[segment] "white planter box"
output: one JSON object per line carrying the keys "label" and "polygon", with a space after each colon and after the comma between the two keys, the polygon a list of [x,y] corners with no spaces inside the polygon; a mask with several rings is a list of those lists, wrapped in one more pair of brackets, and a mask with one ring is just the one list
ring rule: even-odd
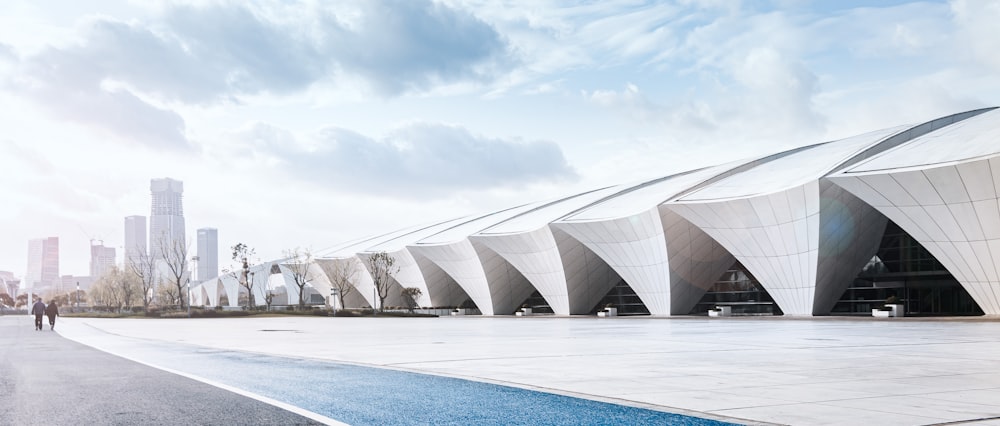
{"label": "white planter box", "polygon": [[617,308],[611,307],[607,308],[603,310],[598,312],[597,315],[600,317],[613,317],[617,316]]}
{"label": "white planter box", "polygon": [[713,317],[732,316],[732,310],[731,306],[716,306],[715,308],[708,311],[709,317]]}
{"label": "white planter box", "polygon": [[886,310],[872,309],[872,317],[905,317],[904,305],[900,304],[887,304],[883,305],[891,310]]}
{"label": "white planter box", "polygon": [[458,316],[465,315],[465,313],[464,309],[455,309],[450,312],[450,315],[454,316]]}
{"label": "white planter box", "polygon": [[891,308],[890,315],[892,317],[904,317],[905,315],[904,308],[904,304],[888,304],[887,307]]}
{"label": "white planter box", "polygon": [[517,316],[528,316],[532,314],[532,308],[522,308],[514,314]]}

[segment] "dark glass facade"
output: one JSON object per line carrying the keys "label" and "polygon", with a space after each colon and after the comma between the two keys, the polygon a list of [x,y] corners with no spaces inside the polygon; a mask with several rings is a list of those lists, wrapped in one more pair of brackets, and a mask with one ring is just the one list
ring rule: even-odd
{"label": "dark glass facade", "polygon": [[[906,316],[946,316],[983,315],[982,311],[956,279],[920,244],[893,222],[889,220],[876,256],[865,266],[831,311],[831,315],[849,315],[870,316],[872,310],[884,305],[888,298],[893,297],[903,304]],[[734,315],[783,315],[782,311],[765,289],[741,263],[735,262],[711,287],[688,314],[693,315],[707,315],[707,311],[718,305],[730,306]],[[649,311],[625,280],[621,280],[590,310],[592,315],[609,305],[616,307],[619,315],[649,315]],[[551,313],[552,309],[537,290],[523,304],[532,307],[534,313]]]}
{"label": "dark glass facade", "polygon": [[894,297],[903,304],[906,316],[934,316],[983,315],[982,311],[968,293],[948,271],[920,244],[893,222],[888,222],[878,252],[863,269],[832,310],[832,315],[871,315],[871,310],[883,306],[889,297]]}
{"label": "dark glass facade", "polygon": [[733,266],[722,275],[712,286],[695,306],[689,314],[694,315],[707,315],[707,311],[719,305],[731,306],[733,315],[782,315],[782,311],[759,282],[737,261]]}
{"label": "dark glass facade", "polygon": [[617,314],[622,316],[633,315],[649,315],[649,311],[631,287],[623,280],[619,280],[617,284],[594,306],[589,314],[594,315],[598,312],[608,306],[617,307]]}

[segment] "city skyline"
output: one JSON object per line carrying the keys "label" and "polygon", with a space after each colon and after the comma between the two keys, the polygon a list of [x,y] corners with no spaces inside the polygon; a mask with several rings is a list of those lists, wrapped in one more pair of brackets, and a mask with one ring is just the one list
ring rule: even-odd
{"label": "city skyline", "polygon": [[434,222],[522,203],[556,198],[611,183],[622,183],[844,137],[892,125],[914,124],[952,112],[1000,104],[999,8],[995,2],[959,1],[676,3],[608,2],[586,6],[531,2],[502,5],[452,0],[441,2],[344,2],[333,5],[287,2],[246,5],[208,2],[137,4],[78,2],[58,8],[23,0],[0,5],[0,91],[9,101],[0,106],[0,155],[9,160],[0,181],[0,197],[7,207],[0,212],[0,268],[23,277],[28,239],[59,235],[62,271],[80,276],[89,270],[88,242],[95,238],[125,253],[122,217],[149,212],[149,179],[166,175],[189,184],[184,195],[188,228],[223,228],[219,246],[248,243],[262,259],[277,259],[283,250],[302,246],[316,251],[382,230]]}
{"label": "city skyline", "polygon": [[[124,243],[119,247],[123,255],[118,259],[116,246],[105,246],[104,239],[94,238],[89,239],[89,275],[60,274],[60,249],[58,236],[32,239],[28,241],[28,265],[23,275],[12,272],[13,277],[22,280],[20,290],[37,287],[47,291],[66,286],[66,279],[90,278],[87,284],[100,278],[113,266],[125,268],[130,258],[139,262],[139,252],[157,253],[159,244],[170,246],[176,242],[189,246],[188,252],[197,256],[188,267],[202,279],[219,276],[217,228],[201,228],[197,230],[197,238],[193,241],[186,238],[183,211],[183,182],[169,178],[152,178],[150,182],[150,227],[147,234],[145,215],[124,216]],[[147,235],[161,234],[160,238],[151,239],[147,246]],[[188,241],[198,242],[191,248]]]}

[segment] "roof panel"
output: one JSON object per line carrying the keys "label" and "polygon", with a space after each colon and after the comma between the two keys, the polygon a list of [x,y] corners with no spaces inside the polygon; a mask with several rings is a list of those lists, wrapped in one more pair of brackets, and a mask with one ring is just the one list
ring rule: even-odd
{"label": "roof panel", "polygon": [[673,175],[652,181],[648,181],[635,185],[608,199],[561,219],[560,222],[590,221],[624,217],[636,214],[654,207],[688,189],[747,162],[749,160],[734,162]]}
{"label": "roof panel", "polygon": [[844,174],[860,173],[909,168],[921,168],[929,166],[998,155],[1000,151],[1000,109],[994,109],[925,134],[890,150],[884,152],[845,170]]}
{"label": "roof panel", "polygon": [[749,197],[776,192],[803,184],[824,176],[834,168],[877,143],[894,134],[911,127],[907,125],[875,131],[844,139],[815,145],[781,156],[744,171],[734,174],[684,196],[677,200],[682,202],[718,200]]}
{"label": "roof panel", "polygon": [[560,218],[625,189],[628,185],[618,185],[575,195],[540,207],[531,211],[526,212],[503,222],[479,232],[480,235],[490,235],[529,232],[540,228]]}
{"label": "roof panel", "polygon": [[448,244],[459,241],[486,228],[490,227],[518,215],[551,203],[553,201],[544,201],[524,205],[503,210],[479,217],[475,219],[461,223],[420,240],[414,243],[420,245],[431,245]]}
{"label": "roof panel", "polygon": [[372,253],[384,251],[387,252],[394,252],[402,249],[406,246],[414,243],[429,236],[455,226],[469,220],[469,217],[462,217],[428,226],[420,227],[416,229],[411,228],[410,232],[395,235],[389,239],[383,239],[376,243],[370,242],[364,246],[359,247],[355,246],[357,252]]}

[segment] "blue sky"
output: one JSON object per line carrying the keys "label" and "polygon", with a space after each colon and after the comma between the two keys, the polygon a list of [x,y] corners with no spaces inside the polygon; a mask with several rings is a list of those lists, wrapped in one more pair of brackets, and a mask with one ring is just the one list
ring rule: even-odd
{"label": "blue sky", "polygon": [[61,274],[87,274],[89,237],[120,248],[124,216],[149,213],[149,178],[169,176],[184,181],[188,234],[201,227],[218,227],[221,248],[244,241],[266,258],[298,246],[318,250],[357,237],[757,155],[1000,103],[1000,3],[993,1],[914,2],[706,1],[594,1],[369,0],[334,2],[239,2],[217,1],[104,2],[7,1],[0,5],[0,152],[6,171],[0,179],[0,269],[24,275],[28,238],[61,237]]}

